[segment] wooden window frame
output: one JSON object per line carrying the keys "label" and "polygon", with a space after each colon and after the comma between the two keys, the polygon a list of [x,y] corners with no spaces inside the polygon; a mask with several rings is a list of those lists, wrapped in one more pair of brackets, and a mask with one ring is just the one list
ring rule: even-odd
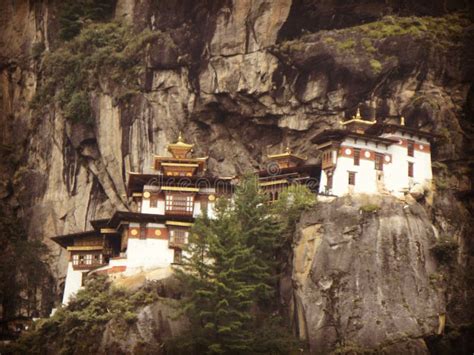
{"label": "wooden window frame", "polygon": [[360,157],[361,149],[359,148],[354,148],[354,165],[356,166],[360,166]]}
{"label": "wooden window frame", "polygon": [[408,162],[408,177],[409,177],[413,178],[414,176],[414,163],[412,162]]}
{"label": "wooden window frame", "polygon": [[178,248],[176,248],[174,249],[173,258],[173,263],[176,264],[182,264],[182,250]]}
{"label": "wooden window frame", "polygon": [[193,215],[194,211],[195,196],[193,194],[177,193],[172,194],[166,194],[165,199],[165,214],[171,214],[175,213],[183,215]]}
{"label": "wooden window frame", "polygon": [[355,186],[356,180],[356,172],[349,171],[348,174],[348,185],[353,186]]}
{"label": "wooden window frame", "polygon": [[150,200],[150,208],[157,208],[158,206],[159,194],[157,193],[151,193]]}
{"label": "wooden window frame", "polygon": [[384,157],[385,156],[381,153],[375,153],[374,166],[375,164],[375,170],[379,171],[383,171]]}
{"label": "wooden window frame", "polygon": [[410,157],[414,157],[415,143],[413,140],[407,140],[407,155]]}
{"label": "wooden window frame", "polygon": [[333,187],[333,174],[332,171],[329,175],[329,173],[326,173],[327,178],[327,182],[326,183],[327,189],[332,189]]}

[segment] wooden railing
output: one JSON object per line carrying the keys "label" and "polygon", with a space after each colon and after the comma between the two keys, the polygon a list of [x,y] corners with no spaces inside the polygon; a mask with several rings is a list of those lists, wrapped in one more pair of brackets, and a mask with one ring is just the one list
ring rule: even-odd
{"label": "wooden railing", "polygon": [[165,215],[182,216],[192,216],[193,214],[193,210],[188,211],[190,210],[178,209],[166,209],[165,211]]}

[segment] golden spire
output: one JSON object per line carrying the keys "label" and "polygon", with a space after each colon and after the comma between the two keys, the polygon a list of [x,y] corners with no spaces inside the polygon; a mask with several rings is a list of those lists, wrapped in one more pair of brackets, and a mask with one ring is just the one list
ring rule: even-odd
{"label": "golden spire", "polygon": [[405,120],[404,116],[401,116],[400,120],[400,124],[403,126],[405,126]]}
{"label": "golden spire", "polygon": [[355,119],[362,119],[360,112],[360,108],[358,107],[356,112]]}
{"label": "golden spire", "polygon": [[177,142],[172,144],[168,144],[168,151],[176,158],[186,158],[187,155],[191,152],[194,145],[192,144],[185,143],[181,132],[179,132],[179,134]]}
{"label": "golden spire", "polygon": [[285,153],[290,154],[291,154],[291,150],[289,146],[290,145],[287,145],[285,151]]}

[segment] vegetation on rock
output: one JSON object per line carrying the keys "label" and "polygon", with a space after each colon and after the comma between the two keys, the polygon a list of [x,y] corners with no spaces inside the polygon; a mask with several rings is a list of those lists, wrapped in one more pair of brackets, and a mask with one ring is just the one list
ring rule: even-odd
{"label": "vegetation on rock", "polygon": [[83,28],[81,32],[71,40],[63,44],[53,52],[46,54],[42,63],[43,79],[31,103],[33,109],[41,109],[48,105],[57,103],[64,112],[66,118],[74,122],[82,122],[91,125],[94,121],[90,94],[105,85],[109,91],[115,92],[119,96],[124,93],[137,92],[144,82],[144,54],[147,44],[159,39],[167,38],[167,34],[157,31],[146,30],[137,34],[128,26],[114,22],[108,23],[96,23],[90,24]]}
{"label": "vegetation on rock", "polygon": [[116,0],[68,0],[61,3],[59,18],[60,28],[59,35],[62,40],[70,40],[79,34],[84,24],[90,21],[102,21],[110,19],[114,12]]}
{"label": "vegetation on rock", "polygon": [[431,251],[438,261],[442,264],[448,265],[454,261],[457,254],[458,247],[458,243],[453,239],[446,236],[442,236],[436,241],[435,245],[431,247]]}
{"label": "vegetation on rock", "polygon": [[110,283],[105,276],[94,276],[87,280],[84,288],[79,291],[76,296],[66,307],[58,309],[52,317],[40,321],[34,325],[34,329],[28,332],[16,343],[2,350],[6,353],[50,353],[75,354],[96,353],[101,343],[101,338],[107,323],[113,320],[124,329],[136,322],[137,310],[160,299],[153,283],[134,293],[118,288],[112,287]]}

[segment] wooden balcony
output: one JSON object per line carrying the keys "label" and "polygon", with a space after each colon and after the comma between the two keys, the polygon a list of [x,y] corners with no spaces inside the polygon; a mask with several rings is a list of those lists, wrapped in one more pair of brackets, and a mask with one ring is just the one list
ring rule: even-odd
{"label": "wooden balcony", "polygon": [[166,209],[165,211],[165,215],[170,216],[193,216],[193,210],[177,209]]}
{"label": "wooden balcony", "polygon": [[84,264],[86,263],[78,264],[73,264],[73,269],[76,270],[89,270],[101,267],[107,265],[107,263],[103,262],[104,263],[100,263]]}

